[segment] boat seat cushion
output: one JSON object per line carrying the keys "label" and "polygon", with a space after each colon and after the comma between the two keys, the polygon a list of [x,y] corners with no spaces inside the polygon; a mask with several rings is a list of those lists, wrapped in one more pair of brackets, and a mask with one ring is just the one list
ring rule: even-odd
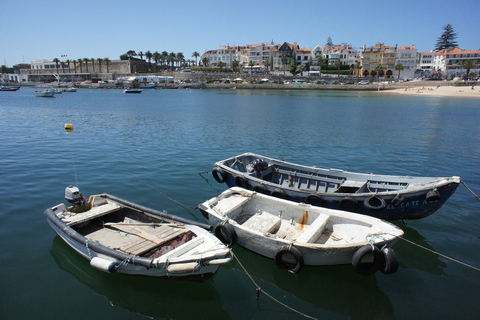
{"label": "boat seat cushion", "polygon": [[320,236],[323,232],[330,216],[325,214],[320,214],[300,235],[296,240],[297,242],[308,243],[314,243]]}
{"label": "boat seat cushion", "polygon": [[281,223],[281,218],[264,211],[259,214],[256,214],[249,218],[243,225],[244,226],[252,230],[262,233],[268,233],[273,234],[277,232],[280,227]]}

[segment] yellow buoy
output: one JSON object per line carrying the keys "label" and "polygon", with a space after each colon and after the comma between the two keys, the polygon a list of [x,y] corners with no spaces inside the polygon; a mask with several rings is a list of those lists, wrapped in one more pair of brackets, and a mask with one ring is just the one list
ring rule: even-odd
{"label": "yellow buoy", "polygon": [[69,132],[73,131],[73,124],[65,124],[65,129],[68,133]]}

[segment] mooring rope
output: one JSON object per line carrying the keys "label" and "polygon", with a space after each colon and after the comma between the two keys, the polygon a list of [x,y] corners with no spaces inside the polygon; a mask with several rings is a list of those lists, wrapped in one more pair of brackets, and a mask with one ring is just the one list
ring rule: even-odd
{"label": "mooring rope", "polygon": [[430,249],[429,249],[411,241],[406,239],[402,237],[398,237],[401,239],[409,243],[419,247],[430,252],[460,264],[480,272],[480,268],[478,268],[468,264],[452,258]]}
{"label": "mooring rope", "polygon": [[477,198],[479,201],[480,199],[480,197],[473,192],[466,184],[462,178],[461,183]]}
{"label": "mooring rope", "polygon": [[250,279],[255,286],[256,287],[257,295],[257,300],[260,292],[264,293],[265,295],[277,303],[290,310],[304,317],[311,319],[317,320],[317,318],[312,317],[301,312],[285,304],[272,296],[266,292],[256,283],[252,277],[247,271],[236,255],[235,255],[232,250],[232,253],[236,260],[238,262],[245,273]]}

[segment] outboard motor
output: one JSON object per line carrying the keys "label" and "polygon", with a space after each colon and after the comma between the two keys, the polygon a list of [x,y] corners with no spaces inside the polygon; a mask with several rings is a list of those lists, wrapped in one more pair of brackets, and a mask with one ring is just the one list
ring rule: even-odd
{"label": "outboard motor", "polygon": [[266,170],[268,167],[268,162],[263,159],[256,159],[251,163],[247,165],[247,172],[250,173],[254,173],[257,177],[261,176],[261,172]]}
{"label": "outboard motor", "polygon": [[71,185],[65,189],[65,198],[68,202],[72,203],[75,208],[79,207],[80,206],[84,206],[86,201],[85,197],[82,194],[77,187]]}

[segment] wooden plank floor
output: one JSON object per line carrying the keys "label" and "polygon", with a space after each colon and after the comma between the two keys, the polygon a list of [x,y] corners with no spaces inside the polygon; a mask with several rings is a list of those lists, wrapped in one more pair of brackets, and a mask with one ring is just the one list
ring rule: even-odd
{"label": "wooden plank floor", "polygon": [[84,236],[87,238],[98,241],[103,244],[111,248],[119,250],[132,255],[140,255],[154,248],[174,239],[187,232],[187,229],[169,226],[159,226],[155,228],[148,227],[130,226],[123,225],[116,230],[118,228],[113,225],[101,229]]}

